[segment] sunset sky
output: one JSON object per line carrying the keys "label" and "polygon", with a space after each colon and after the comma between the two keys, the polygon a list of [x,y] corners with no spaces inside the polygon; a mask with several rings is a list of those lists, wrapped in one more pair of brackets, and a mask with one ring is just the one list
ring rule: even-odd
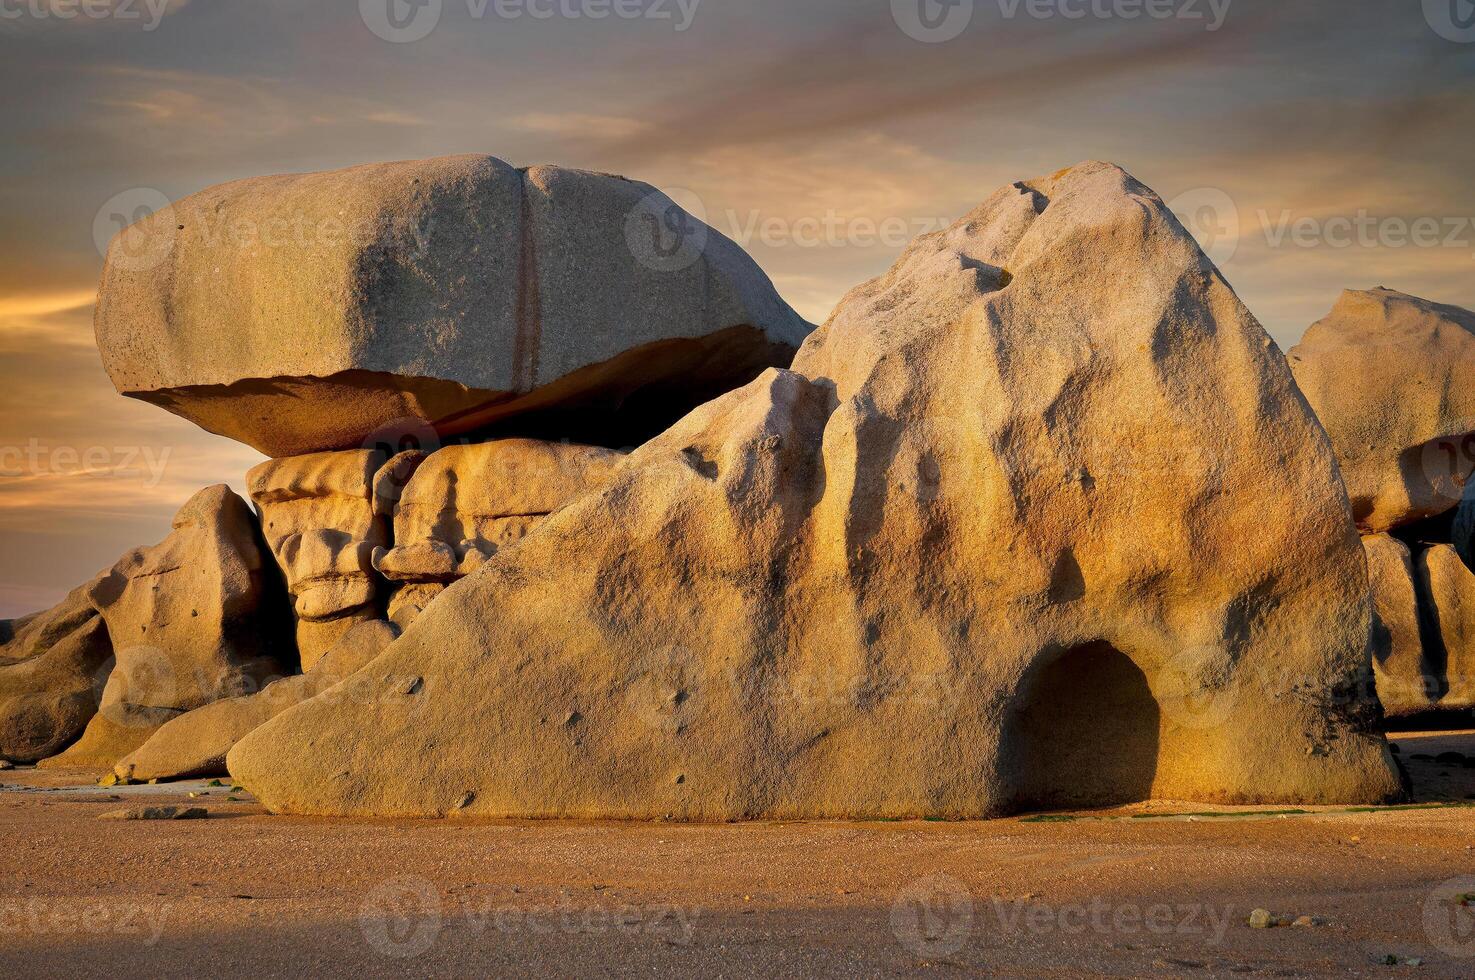
{"label": "sunset sky", "polygon": [[[1475,308],[1475,30],[1461,32],[1448,15],[1469,0],[963,0],[943,40],[917,40],[916,0],[421,0],[420,8],[397,0],[89,0],[85,14],[73,0],[0,0],[0,255],[0,618],[44,608],[130,547],[159,540],[180,503],[202,485],[241,480],[259,454],[113,391],[94,349],[90,320],[110,202],[181,196],[232,178],[464,152],[491,153],[517,165],[549,163],[627,174],[665,188],[751,251],[796,309],[819,322],[847,288],[886,269],[907,239],[955,219],[1000,186],[1093,158],[1115,160],[1182,209],[1244,299],[1284,348],[1329,309],[1341,288],[1384,286]],[[385,41],[389,2],[423,39]],[[1172,17],[1126,16],[1150,8]]]}

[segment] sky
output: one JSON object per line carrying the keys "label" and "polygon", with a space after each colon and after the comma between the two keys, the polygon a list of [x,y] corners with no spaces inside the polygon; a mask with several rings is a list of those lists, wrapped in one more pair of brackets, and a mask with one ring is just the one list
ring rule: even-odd
{"label": "sky", "polygon": [[847,289],[884,271],[914,235],[944,227],[1002,186],[1093,158],[1119,162],[1171,203],[1283,349],[1328,311],[1342,289],[1382,285],[1475,309],[1475,3],[1465,0],[313,0],[0,0],[0,472],[0,619],[47,607],[131,547],[162,539],[174,512],[197,488],[225,481],[239,489],[258,453],[114,391],[99,362],[90,327],[95,290],[114,215],[237,178],[465,152],[488,153],[520,166],[549,163],[622,174],[654,183],[748,249],[798,311],[819,323]]}

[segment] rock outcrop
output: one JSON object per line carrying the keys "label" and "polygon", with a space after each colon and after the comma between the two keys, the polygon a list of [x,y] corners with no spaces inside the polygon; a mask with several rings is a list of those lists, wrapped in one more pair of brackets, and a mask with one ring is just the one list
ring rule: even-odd
{"label": "rock outcrop", "polygon": [[372,567],[372,554],[389,542],[389,517],[395,501],[376,495],[376,489],[391,485],[377,480],[388,468],[386,454],[378,450],[357,450],[268,460],[247,473],[248,492],[259,510],[264,537],[285,579],[297,620],[296,636],[301,666],[305,672],[358,623],[380,618],[381,595],[386,585]]}
{"label": "rock outcrop", "polygon": [[1333,441],[1359,527],[1370,535],[1447,512],[1459,505],[1464,485],[1475,467],[1475,313],[1385,289],[1347,290],[1327,317],[1312,326],[1288,356],[1296,379]]}
{"label": "rock outcrop", "polygon": [[78,738],[95,713],[112,663],[112,649],[105,624],[89,600],[90,583],[73,591],[62,603],[48,611],[15,622],[10,636],[0,648],[0,759],[20,763],[33,763],[56,754]]}
{"label": "rock outcrop", "polygon": [[1368,557],[1370,582],[1377,619],[1374,632],[1377,637],[1373,666],[1377,693],[1385,714],[1391,717],[1409,716],[1431,709],[1441,693],[1440,685],[1425,657],[1420,624],[1420,603],[1411,552],[1405,543],[1389,535],[1381,534],[1362,539]]}
{"label": "rock outcrop", "polygon": [[107,767],[139,746],[162,723],[208,703],[258,689],[266,678],[280,675],[283,649],[277,640],[287,626],[260,548],[254,517],[245,502],[224,485],[209,487],[193,496],[175,516],[172,531],[159,545],[132,550],[89,586],[87,597],[106,625],[115,658],[97,707],[81,738],[46,765]]}
{"label": "rock outcrop", "polygon": [[[398,635],[398,629],[384,621],[369,621],[355,627],[307,673],[276,680],[257,693],[220,701],[182,715],[164,724],[136,751],[121,759],[113,768],[117,775],[137,780],[199,778],[226,775],[225,754],[244,736],[291,706],[331,691],[384,650]],[[351,700],[355,693],[350,687],[339,690],[343,698]]]}
{"label": "rock outcrop", "polygon": [[480,444],[448,446],[427,457],[404,486],[394,507],[392,548],[376,548],[372,565],[389,580],[406,584],[390,599],[390,616],[405,626],[447,585],[465,576],[501,549],[519,541],[542,520],[575,497],[605,485],[623,456],[615,451],[595,447],[521,439],[505,439]]}
{"label": "rock outcrop", "polygon": [[676,818],[981,816],[1038,806],[1108,803],[1157,796],[1225,802],[1326,803],[1385,800],[1401,793],[1396,769],[1357,681],[1369,670],[1372,619],[1366,566],[1328,441],[1297,391],[1282,355],[1159,198],[1115,166],[1089,164],[1003,189],[949,230],[917,240],[888,274],[853,291],[792,364],[701,407],[629,456],[603,491],[579,497],[445,592],[395,644],[357,675],[377,693],[350,706],[315,699],[289,709],[243,739],[228,755],[229,769],[274,811],[325,814]]}
{"label": "rock outcrop", "polygon": [[1419,554],[1415,560],[1415,569],[1423,596],[1423,605],[1426,670],[1436,686],[1434,707],[1442,710],[1475,708],[1475,575],[1463,563],[1451,545],[1436,545]]}
{"label": "rock outcrop", "polygon": [[380,429],[424,422],[449,436],[519,416],[524,432],[616,445],[639,443],[699,403],[750,380],[767,366],[786,365],[810,327],[776,295],[769,280],[741,248],[677,207],[651,186],[617,177],[545,166],[519,170],[486,155],[362,166],[336,172],[255,178],[209,188],[124,230],[109,249],[97,305],[95,335],[115,387],[276,457],[366,446]]}

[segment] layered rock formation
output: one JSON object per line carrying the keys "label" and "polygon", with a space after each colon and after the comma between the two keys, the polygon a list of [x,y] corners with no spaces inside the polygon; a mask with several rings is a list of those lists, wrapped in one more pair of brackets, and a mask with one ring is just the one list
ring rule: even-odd
{"label": "layered rock formation", "polygon": [[1346,291],[1328,316],[1309,328],[1302,342],[1287,354],[1296,379],[1332,439],[1359,527],[1368,534],[1386,531],[1455,509],[1475,464],[1475,313],[1384,288]]}
{"label": "layered rock formation", "polygon": [[393,548],[376,548],[372,564],[385,578],[404,584],[390,601],[390,616],[405,626],[446,586],[472,572],[488,558],[524,537],[531,529],[570,500],[607,483],[622,455],[609,449],[523,439],[504,439],[481,444],[446,447],[427,457],[401,491],[393,511]]}
{"label": "layered rock formation", "polygon": [[628,457],[603,491],[578,497],[436,600],[406,634],[358,675],[377,695],[350,707],[315,698],[277,716],[230,751],[229,770],[275,811],[330,814],[727,818],[990,815],[1027,807],[1106,803],[1155,796],[1228,802],[1368,802],[1398,795],[1398,775],[1356,681],[1368,669],[1372,611],[1365,562],[1329,446],[1273,344],[1157,196],[1115,167],[1093,163],[1004,189],[947,231],[918,240],[887,275],[852,292],[794,362],[700,408]]}
{"label": "layered rock formation", "polygon": [[1417,555],[1415,566],[1417,579],[1425,598],[1423,607],[1426,673],[1436,684],[1434,704],[1437,708],[1467,710],[1475,707],[1475,578],[1450,545],[1436,545]]}
{"label": "layered rock formation", "polygon": [[746,253],[647,185],[617,177],[545,166],[519,170],[491,157],[470,155],[238,181],[201,191],[125,230],[110,250],[99,295],[95,334],[115,387],[276,457],[360,447],[380,428],[419,420],[450,436],[522,416],[522,434],[581,438],[609,445],[634,444],[702,402],[749,380],[767,366],[786,365],[810,328],[774,292],[771,283]]}
{"label": "layered rock formation", "polygon": [[382,450],[358,450],[334,453],[322,453],[263,462],[247,473],[248,492],[259,510],[265,539],[286,581],[297,620],[296,637],[301,666],[306,671],[356,624],[379,618],[383,583],[372,567],[372,554],[389,542],[388,512],[394,504],[375,496],[376,479],[388,461]]}

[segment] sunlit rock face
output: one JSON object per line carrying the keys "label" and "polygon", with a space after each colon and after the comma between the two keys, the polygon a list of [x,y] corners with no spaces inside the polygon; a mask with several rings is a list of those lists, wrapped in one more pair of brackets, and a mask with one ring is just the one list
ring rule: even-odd
{"label": "sunlit rock face", "polygon": [[87,587],[87,598],[105,625],[113,654],[96,709],[80,739],[44,764],[106,768],[136,748],[168,720],[216,701],[258,690],[267,679],[281,674],[290,660],[289,622],[278,581],[260,547],[256,520],[248,505],[225,485],[217,485],[197,492],[175,516],[171,533],[159,544],[132,550]]}
{"label": "sunlit rock face", "polygon": [[490,156],[469,155],[233,182],[193,194],[122,232],[109,250],[97,304],[95,336],[115,387],[276,457],[361,447],[384,426],[424,423],[444,437],[494,427],[516,417],[519,433],[615,446],[639,444],[700,403],[750,380],[768,366],[786,366],[811,327],[781,300],[765,275],[744,251],[645,183],[551,166],[516,169]]}
{"label": "sunlit rock face", "polygon": [[792,363],[700,407],[621,462],[604,486],[575,498],[436,599],[405,634],[357,675],[374,693],[367,708],[315,699],[278,715],[231,750],[228,768],[275,811],[328,814],[733,818],[982,816],[1037,806],[1107,804],[1153,796],[1226,802],[1364,803],[1397,797],[1401,786],[1366,689],[1373,625],[1367,567],[1330,446],[1274,344],[1157,195],[1114,166],[1093,163],[1003,188],[949,230],[918,239],[887,274],[852,291]]}
{"label": "sunlit rock face", "polygon": [[1302,341],[1287,354],[1297,381],[1331,438],[1359,527],[1368,535],[1397,528],[1454,510],[1475,465],[1475,313],[1384,288],[1346,291],[1326,318],[1311,326]]}
{"label": "sunlit rock face", "polygon": [[394,507],[393,547],[376,549],[373,565],[387,579],[404,584],[389,600],[389,615],[406,626],[445,586],[470,574],[488,558],[519,541],[548,516],[579,495],[602,487],[612,476],[622,454],[603,448],[523,439],[503,439],[485,443],[446,447],[427,457],[404,486]]}

